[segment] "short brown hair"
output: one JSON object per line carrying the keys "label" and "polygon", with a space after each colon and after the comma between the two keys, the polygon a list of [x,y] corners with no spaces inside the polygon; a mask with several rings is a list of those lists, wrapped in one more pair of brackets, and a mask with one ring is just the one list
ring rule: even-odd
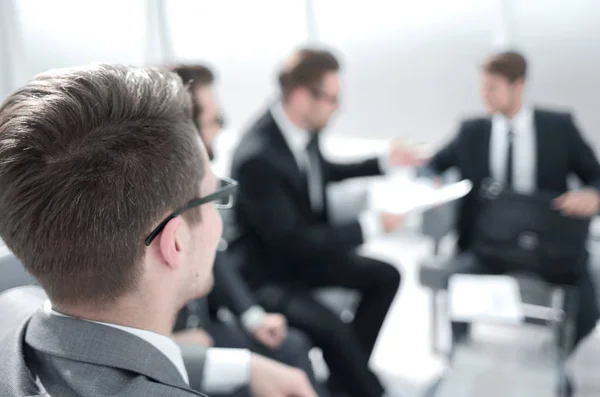
{"label": "short brown hair", "polygon": [[485,72],[492,74],[496,74],[504,77],[513,84],[518,78],[525,78],[527,70],[527,63],[523,55],[515,51],[506,51],[489,56],[483,63],[482,68]]}
{"label": "short brown hair", "polygon": [[[190,96],[177,75],[160,68],[140,68],[115,65],[92,65],[84,67],[41,74],[10,96],[0,107],[0,235],[7,245],[39,281],[54,302],[65,304],[109,304],[137,285],[145,250],[144,239],[166,214],[196,197],[205,171],[196,131],[192,123]],[[185,218],[191,222],[199,221],[198,211],[188,211]]]}
{"label": "short brown hair", "polygon": [[193,93],[193,91],[200,87],[210,86],[214,83],[215,77],[214,73],[209,67],[200,64],[192,65],[187,65],[183,64],[169,68],[181,78],[184,84],[189,85],[192,95],[192,116],[195,126],[200,130],[199,118],[202,112],[201,106],[196,99]]}
{"label": "short brown hair", "polygon": [[296,89],[300,87],[305,87],[314,90],[319,89],[326,73],[339,71],[340,64],[336,57],[329,51],[323,50],[305,48],[297,51],[289,58],[279,75],[279,83],[284,100],[287,100],[291,93]]}

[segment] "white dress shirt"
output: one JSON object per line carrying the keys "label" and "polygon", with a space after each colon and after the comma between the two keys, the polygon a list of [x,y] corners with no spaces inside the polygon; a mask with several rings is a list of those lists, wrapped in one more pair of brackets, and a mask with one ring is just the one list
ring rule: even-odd
{"label": "white dress shirt", "polygon": [[[230,393],[250,382],[250,366],[251,352],[245,349],[209,348],[206,353],[203,378],[203,391],[209,393]],[[119,329],[142,339],[153,346],[171,361],[181,375],[185,382],[189,385],[189,379],[180,348],[171,338],[151,331],[134,328],[115,324],[79,319]],[[71,317],[54,311],[49,300],[44,303],[44,310],[53,315]]]}
{"label": "white dress shirt", "polygon": [[513,188],[517,193],[530,194],[536,190],[536,139],[533,109],[524,106],[511,120],[500,114],[495,114],[492,118],[492,129],[490,143],[490,169],[492,178],[499,181],[504,181],[506,176],[506,166],[509,140],[507,135],[510,129],[513,133]]}
{"label": "white dress shirt", "polygon": [[[285,113],[281,102],[277,102],[270,110],[272,115],[297,163],[300,170],[307,173],[311,206],[314,211],[319,211],[323,205],[322,201],[324,196],[322,190],[324,186],[322,180],[322,174],[317,165],[310,161],[307,150],[307,146],[312,136],[310,132],[297,126],[291,122]],[[359,215],[358,221],[360,223],[364,240],[370,239],[383,233],[383,226],[377,213],[366,211]],[[383,170],[384,172],[388,167],[384,166],[386,160],[380,161]]]}

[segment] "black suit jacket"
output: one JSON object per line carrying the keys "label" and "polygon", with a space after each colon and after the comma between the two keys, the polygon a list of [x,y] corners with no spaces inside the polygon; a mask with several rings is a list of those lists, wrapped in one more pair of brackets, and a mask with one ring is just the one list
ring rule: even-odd
{"label": "black suit jacket", "polygon": [[[273,278],[294,279],[313,266],[322,266],[329,257],[347,252],[363,243],[362,231],[358,221],[336,226],[330,225],[322,215],[312,211],[306,178],[298,165],[271,113],[267,111],[249,130],[242,139],[233,157],[231,176],[239,182],[238,196],[234,210],[236,229],[235,235],[231,238],[228,251],[237,259],[247,279],[254,283]],[[378,160],[374,159],[348,164],[331,163],[319,155],[323,184],[350,178],[382,174]]]}
{"label": "black suit jacket", "polygon": [[[536,157],[536,189],[561,193],[567,191],[567,177],[574,173],[584,184],[600,189],[600,165],[593,151],[581,135],[570,114],[536,109],[534,113],[537,152]],[[460,204],[457,227],[459,235],[458,246],[461,251],[468,249],[470,245],[477,212],[477,196],[483,181],[491,176],[490,165],[490,140],[492,123],[490,118],[479,118],[464,121],[461,125],[457,136],[437,153],[433,157],[429,164],[429,169],[438,174],[456,166],[464,179],[470,179],[474,186],[471,192]]]}

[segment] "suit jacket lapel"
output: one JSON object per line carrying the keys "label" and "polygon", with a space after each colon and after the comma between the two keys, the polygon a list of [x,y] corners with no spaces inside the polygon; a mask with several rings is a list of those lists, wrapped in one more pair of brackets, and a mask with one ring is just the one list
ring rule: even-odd
{"label": "suit jacket lapel", "polygon": [[267,115],[272,126],[269,130],[267,138],[270,141],[266,143],[272,150],[271,152],[275,158],[274,159],[285,175],[289,175],[291,177],[287,181],[293,185],[297,190],[303,193],[308,194],[307,186],[304,171],[300,169],[295,157],[288,145],[280,129],[269,111]]}
{"label": "suit jacket lapel", "polygon": [[170,360],[152,345],[137,337],[121,330],[95,323],[66,317],[51,315],[40,309],[31,318],[25,337],[26,342],[34,349],[60,357],[114,368],[118,368],[140,374],[164,384],[179,388],[201,396],[204,395],[188,388],[180,374]]}
{"label": "suit jacket lapel", "polygon": [[479,176],[481,181],[491,177],[490,160],[490,150],[492,127],[491,119],[485,119],[482,130],[474,135],[474,139],[477,139],[477,144],[470,149],[471,153],[470,154],[476,159],[475,162],[479,165],[475,168],[481,172]]}
{"label": "suit jacket lapel", "polygon": [[313,139],[317,140],[317,146],[315,159],[318,163],[317,166],[321,176],[321,192],[322,208],[320,216],[322,216],[323,220],[326,221],[328,220],[328,208],[326,188],[326,182],[328,178],[327,171],[325,166],[325,162],[320,147],[320,132],[312,132],[317,135]]}
{"label": "suit jacket lapel", "polygon": [[[557,175],[552,175],[552,173],[555,168],[556,159],[553,154],[553,147],[557,146],[551,141],[553,137],[548,133],[548,129],[540,112],[534,109],[534,125],[536,141],[536,185],[538,189],[543,189],[550,185],[548,178],[555,179]],[[542,131],[544,131],[545,136],[542,136]]]}

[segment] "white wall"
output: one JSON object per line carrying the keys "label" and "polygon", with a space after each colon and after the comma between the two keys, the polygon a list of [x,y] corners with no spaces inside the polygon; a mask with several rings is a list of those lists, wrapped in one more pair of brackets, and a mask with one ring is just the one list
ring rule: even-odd
{"label": "white wall", "polygon": [[[432,140],[439,143],[454,131],[460,118],[481,111],[477,87],[477,66],[495,42],[509,42],[524,50],[532,65],[529,97],[536,103],[573,109],[584,133],[600,148],[600,112],[596,111],[600,89],[600,56],[600,24],[596,23],[600,10],[600,3],[596,0],[392,0],[308,0],[314,5],[314,31],[321,43],[337,48],[344,64],[343,106],[330,133],[361,137],[384,137],[401,136],[420,141]],[[308,39],[306,0],[167,0],[165,17],[171,30],[172,52],[178,60],[206,60],[218,70],[220,98],[234,130],[246,124],[275,94],[275,69],[288,52]],[[19,83],[46,69],[93,61],[105,61],[139,64],[148,61],[145,0],[78,1],[74,0],[15,0],[20,18],[25,61],[19,71]],[[500,24],[500,3],[506,5],[505,22]]]}
{"label": "white wall", "polygon": [[235,128],[248,123],[274,96],[275,71],[285,56],[295,47],[305,42],[307,38],[305,0],[203,0],[199,1],[179,0],[169,0],[167,4],[167,17],[172,33],[174,52],[181,61],[207,61],[218,71],[219,91],[227,118]]}
{"label": "white wall", "polygon": [[525,52],[531,61],[531,73],[529,98],[536,103],[573,111],[583,134],[593,142],[596,150],[600,151],[600,63],[600,0],[531,0],[525,1],[513,0],[507,11],[511,20],[515,44]]}
{"label": "white wall", "polygon": [[320,40],[340,50],[345,61],[343,111],[334,127],[334,132],[352,135],[386,137],[401,136],[421,141],[435,139],[452,132],[460,116],[479,110],[476,67],[479,61],[489,50],[496,25],[497,4],[495,0],[411,1],[394,1],[378,0],[368,3],[339,0],[318,0],[316,10]]}
{"label": "white wall", "polygon": [[20,32],[22,51],[22,64],[18,72],[18,83],[22,84],[36,74],[52,68],[63,67],[92,62],[115,62],[127,64],[140,64],[144,62],[145,48],[145,0],[112,0],[92,1],[70,0],[18,0],[16,10],[20,25]]}

